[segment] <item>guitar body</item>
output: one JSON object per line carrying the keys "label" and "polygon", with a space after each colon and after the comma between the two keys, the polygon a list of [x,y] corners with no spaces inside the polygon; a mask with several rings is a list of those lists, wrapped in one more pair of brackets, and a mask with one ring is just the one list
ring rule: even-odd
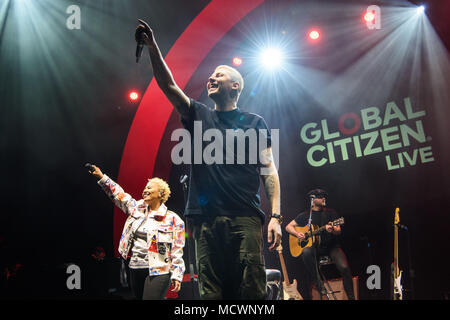
{"label": "guitar body", "polygon": [[300,294],[297,289],[297,282],[294,278],[292,284],[288,284],[288,283],[284,281],[283,284],[283,299],[286,300],[303,300],[302,296]]}
{"label": "guitar body", "polygon": [[399,275],[398,277],[394,279],[394,300],[403,300],[403,294],[402,296],[403,291],[401,283],[402,271],[399,271]]}
{"label": "guitar body", "polygon": [[[294,226],[295,230],[299,233],[305,234],[305,240],[300,240],[296,237],[290,234],[289,237],[289,242],[290,252],[293,257],[298,257],[302,252],[306,248],[311,246],[316,243],[320,243],[320,233],[326,231],[326,226],[319,227],[311,224],[311,230],[307,225],[303,227],[299,226]],[[342,217],[340,218],[328,223],[328,225],[335,226],[339,226],[344,224],[344,218]]]}
{"label": "guitar body", "polygon": [[278,252],[284,280],[282,284],[283,286],[283,299],[286,300],[303,300],[303,298],[297,290],[297,282],[294,278],[292,284],[290,283],[284,259],[282,252],[282,245],[280,244],[276,249]]}
{"label": "guitar body", "polygon": [[[305,248],[310,247],[314,244],[312,243],[320,242],[320,237],[318,236],[307,237],[305,240],[301,241],[296,237],[290,234],[289,237],[289,244],[290,252],[293,257],[298,257],[302,252]],[[310,231],[308,227],[309,226],[299,227],[301,226],[296,226],[294,227],[297,232],[304,233],[305,235]],[[314,230],[313,231],[318,229],[318,227],[314,225],[311,225],[311,230]]]}

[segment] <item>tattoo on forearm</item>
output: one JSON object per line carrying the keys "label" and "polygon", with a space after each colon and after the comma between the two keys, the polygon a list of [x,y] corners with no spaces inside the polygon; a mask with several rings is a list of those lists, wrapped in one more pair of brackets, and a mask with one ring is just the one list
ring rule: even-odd
{"label": "tattoo on forearm", "polygon": [[274,197],[273,196],[275,189],[275,180],[273,176],[271,175],[267,175],[269,176],[265,176],[264,182],[266,194],[269,200],[270,200]]}
{"label": "tattoo on forearm", "polygon": [[272,206],[272,210],[279,213],[280,211],[280,188],[279,181],[277,175],[268,175],[263,177],[266,195],[268,199]]}

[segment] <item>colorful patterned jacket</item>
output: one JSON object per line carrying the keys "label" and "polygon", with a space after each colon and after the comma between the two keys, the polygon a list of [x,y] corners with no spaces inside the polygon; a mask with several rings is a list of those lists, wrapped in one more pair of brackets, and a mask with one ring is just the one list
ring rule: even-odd
{"label": "colorful patterned jacket", "polygon": [[128,215],[122,233],[118,250],[123,258],[127,259],[129,251],[133,244],[133,240],[134,234],[141,224],[148,213],[148,218],[155,218],[155,227],[147,232],[148,258],[150,275],[158,275],[171,273],[171,279],[175,280],[182,281],[185,270],[185,265],[183,259],[183,249],[185,242],[184,222],[177,214],[171,211],[163,204],[157,211],[148,211],[148,207],[141,198],[138,202],[128,194],[115,182],[106,175],[97,182],[106,193],[120,209]]}

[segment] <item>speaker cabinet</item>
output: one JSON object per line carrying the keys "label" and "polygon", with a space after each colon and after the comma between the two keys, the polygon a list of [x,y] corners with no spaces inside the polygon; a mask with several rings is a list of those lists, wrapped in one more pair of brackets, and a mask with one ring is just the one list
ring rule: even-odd
{"label": "speaker cabinet", "polygon": [[[334,293],[336,300],[348,300],[347,293],[346,295],[343,285],[342,277],[337,279],[332,279],[328,280],[328,284],[330,285],[331,289]],[[353,282],[353,290],[354,292],[355,300],[359,300],[358,283],[358,277],[356,276],[352,278]],[[313,284],[312,289],[312,299],[315,300],[321,300],[319,292],[317,290]],[[325,294],[325,296],[322,296],[322,300],[328,300],[328,298]],[[329,290],[328,285],[324,284],[328,291]],[[333,298],[332,294],[330,300],[334,300],[334,296]]]}

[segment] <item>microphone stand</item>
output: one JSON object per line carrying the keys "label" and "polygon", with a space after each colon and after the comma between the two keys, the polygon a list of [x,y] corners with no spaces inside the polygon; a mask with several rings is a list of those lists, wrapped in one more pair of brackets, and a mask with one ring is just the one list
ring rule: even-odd
{"label": "microphone stand", "polygon": [[[188,218],[185,219],[186,231],[188,234],[187,242],[186,243],[188,254],[189,272],[190,276],[190,280],[192,287],[192,299],[199,298],[196,295],[195,284],[197,280],[195,277],[194,267],[193,260],[194,262],[195,252],[195,247],[193,246],[191,237],[189,234],[190,231],[191,232],[189,227]],[[183,190],[185,208],[186,208],[187,202],[188,187],[187,186],[187,175],[182,175],[180,178],[180,182],[182,186]]]}
{"label": "microphone stand", "polygon": [[308,223],[308,230],[311,231],[312,215],[312,209],[314,202],[315,196],[311,196],[310,211],[310,213]]}
{"label": "microphone stand", "polygon": [[[314,251],[315,270],[316,272],[317,284],[319,284],[319,282],[326,291],[320,272],[319,271],[319,263],[318,259],[319,259],[316,245],[312,245],[314,246]],[[311,228],[312,222],[312,208],[314,204],[314,201],[315,197],[313,194],[311,197],[310,209],[310,213],[308,221],[308,231],[312,232],[312,226]],[[322,296],[323,292],[321,287],[318,287],[317,290],[319,292],[320,300],[322,300]],[[328,297],[328,293],[326,293],[327,295]]]}

